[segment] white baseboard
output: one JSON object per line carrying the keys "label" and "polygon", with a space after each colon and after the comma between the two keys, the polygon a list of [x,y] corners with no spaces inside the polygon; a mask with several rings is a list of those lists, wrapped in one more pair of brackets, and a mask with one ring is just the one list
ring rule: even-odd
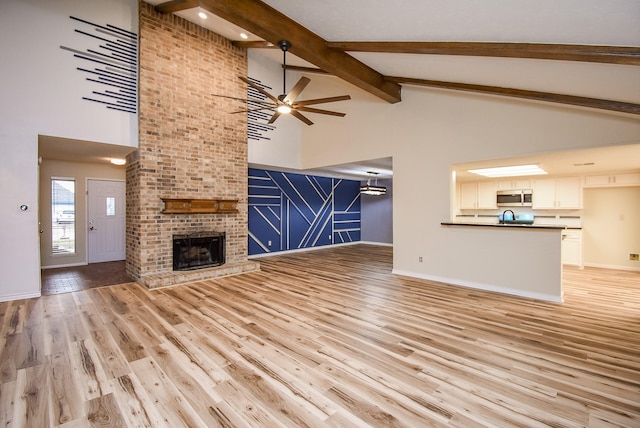
{"label": "white baseboard", "polygon": [[77,262],[79,263],[62,264],[58,265],[42,266],[41,265],[41,269],[50,269],[59,268],[70,267],[85,266],[89,264],[86,262]]}
{"label": "white baseboard", "polygon": [[0,295],[0,302],[4,302],[25,299],[36,298],[41,297],[41,292],[39,289],[37,292],[23,293],[12,294],[6,295]]}
{"label": "white baseboard", "polygon": [[394,274],[427,280],[457,286],[504,294],[520,297],[556,303],[562,303],[564,299],[560,296],[557,296],[514,289],[487,284],[461,280],[457,279],[440,277],[413,272],[395,269],[392,270],[393,275]]}
{"label": "white baseboard", "polygon": [[382,246],[393,247],[393,244],[391,243],[386,243],[370,241],[359,241],[356,243],[371,245]]}
{"label": "white baseboard", "polygon": [[633,267],[624,266],[612,265],[603,264],[591,263],[584,263],[583,266],[586,267],[598,268],[616,270],[632,271],[636,272],[640,272],[640,267],[637,268]]}
{"label": "white baseboard", "polygon": [[356,242],[351,242],[334,244],[314,247],[305,248],[289,250],[277,251],[272,252],[253,255],[249,255],[248,259],[258,258],[271,256],[288,254],[302,252],[312,251],[331,248],[333,247],[353,245],[362,244],[384,246],[392,246],[392,244],[380,243],[364,241],[354,241]]}

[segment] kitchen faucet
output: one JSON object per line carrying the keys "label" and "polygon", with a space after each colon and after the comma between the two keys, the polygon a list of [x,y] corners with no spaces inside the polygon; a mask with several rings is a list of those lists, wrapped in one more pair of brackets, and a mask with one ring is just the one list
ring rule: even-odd
{"label": "kitchen faucet", "polygon": [[502,215],[502,222],[503,224],[506,223],[506,213],[510,212],[512,221],[514,221],[516,220],[516,216],[513,210],[508,209],[504,211]]}

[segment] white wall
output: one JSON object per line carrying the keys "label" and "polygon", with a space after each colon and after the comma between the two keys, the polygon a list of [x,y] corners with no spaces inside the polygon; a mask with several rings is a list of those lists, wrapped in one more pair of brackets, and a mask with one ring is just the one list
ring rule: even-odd
{"label": "white wall", "polygon": [[[131,114],[108,110],[99,104],[81,100],[92,88],[76,68],[79,64],[70,52],[61,49],[60,45],[83,48],[87,38],[74,33],[77,24],[68,17],[75,16],[103,25],[108,23],[132,31],[137,30],[137,2],[133,0],[87,0],[80,2],[73,0],[1,0],[0,5],[0,52],[2,56],[0,71],[0,92],[2,99],[0,106],[0,179],[4,185],[4,203],[0,205],[0,216],[3,220],[3,234],[0,243],[0,276],[2,283],[0,290],[0,301],[40,295],[40,274],[38,219],[38,134],[132,146],[137,146],[137,117]],[[18,208],[23,204],[30,206],[26,212]]]}
{"label": "white wall", "polygon": [[629,253],[640,254],[640,186],[630,187],[596,188],[584,188],[583,203],[584,207],[582,216],[583,226],[583,262],[585,266],[590,266],[619,269],[640,270],[640,262],[629,260]]}
{"label": "white wall", "polygon": [[[274,123],[275,129],[262,133],[267,139],[257,141],[249,139],[248,146],[248,161],[250,165],[257,167],[278,167],[297,170],[301,169],[301,147],[300,142],[302,126],[308,126],[292,116],[281,116]],[[263,55],[255,55],[254,49],[248,51],[248,63],[249,77],[256,78],[271,88],[265,90],[276,97],[283,92],[283,79],[281,62]],[[292,88],[300,77],[299,73],[287,71],[287,92]]]}
{"label": "white wall", "polygon": [[[538,242],[529,238],[518,247],[513,235],[498,231],[483,233],[440,226],[440,222],[450,219],[451,164],[470,161],[611,145],[636,140],[640,134],[640,122],[636,117],[545,103],[441,90],[403,87],[403,102],[391,105],[377,100],[335,79],[314,75],[313,81],[323,80],[323,93],[327,96],[349,92],[355,99],[344,104],[348,119],[319,118],[313,127],[303,128],[302,151],[304,169],[389,156],[394,158],[394,270],[416,276],[434,278],[460,284],[473,283],[481,288],[522,289],[522,294],[533,293],[551,296],[549,300],[557,300],[561,295],[560,285],[556,284],[551,290],[538,281],[556,277],[560,264],[560,241],[549,251],[557,252],[557,261],[528,277],[514,276],[509,272],[486,268],[500,265],[502,253],[518,253],[519,257],[508,256],[508,260],[524,267],[544,256],[544,246],[554,242],[555,238]],[[460,249],[477,249],[477,254],[460,257]],[[485,240],[490,240],[490,247],[497,251],[483,251]]]}

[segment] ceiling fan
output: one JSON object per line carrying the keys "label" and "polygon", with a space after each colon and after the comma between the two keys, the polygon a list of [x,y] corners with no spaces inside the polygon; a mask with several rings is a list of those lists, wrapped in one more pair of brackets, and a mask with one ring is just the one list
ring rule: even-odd
{"label": "ceiling fan", "polygon": [[260,86],[246,78],[240,77],[241,80],[267,98],[267,100],[244,100],[263,106],[235,112],[232,113],[243,113],[264,110],[275,110],[268,123],[270,124],[274,122],[283,114],[290,114],[297,118],[308,125],[312,125],[314,123],[300,112],[305,112],[323,114],[344,117],[346,113],[343,113],[309,107],[311,105],[347,100],[352,98],[348,95],[337,96],[331,97],[296,101],[299,95],[309,83],[310,79],[303,76],[298,81],[288,93],[286,91],[286,53],[291,46],[290,42],[283,40],[278,43],[283,53],[283,94],[276,97],[269,93]]}

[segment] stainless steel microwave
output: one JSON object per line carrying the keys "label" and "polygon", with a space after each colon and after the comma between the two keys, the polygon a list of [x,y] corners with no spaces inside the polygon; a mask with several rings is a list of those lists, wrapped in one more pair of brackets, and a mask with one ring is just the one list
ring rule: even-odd
{"label": "stainless steel microwave", "polygon": [[532,206],[532,195],[533,191],[530,189],[523,189],[519,190],[501,190],[497,191],[496,201],[498,207],[528,207]]}

